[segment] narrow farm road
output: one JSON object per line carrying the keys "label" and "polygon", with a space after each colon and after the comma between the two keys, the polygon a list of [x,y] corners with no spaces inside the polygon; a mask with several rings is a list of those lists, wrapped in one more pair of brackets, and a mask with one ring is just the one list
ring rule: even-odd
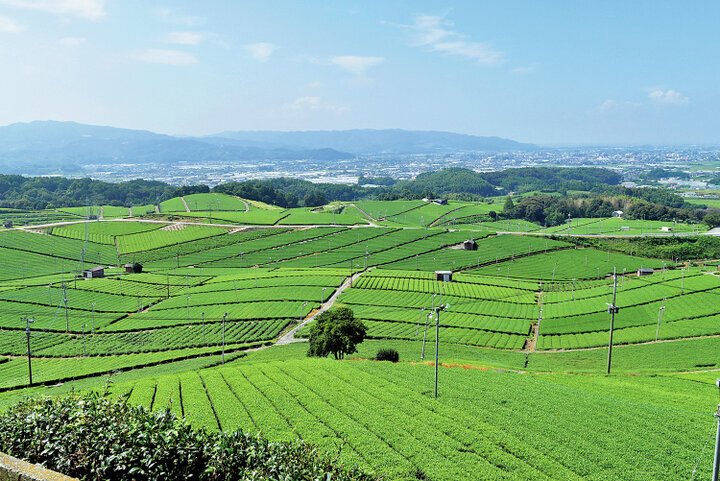
{"label": "narrow farm road", "polygon": [[183,195],[179,198],[181,199],[184,206],[186,210],[186,212],[191,212],[191,211]]}
{"label": "narrow farm road", "polygon": [[311,316],[305,318],[302,322],[286,333],[286,334],[279,338],[275,345],[282,345],[297,342],[305,342],[307,339],[296,339],[294,336],[296,332],[319,315],[332,307],[337,299],[344,290],[351,286],[352,282],[354,282],[366,271],[362,271],[355,274],[350,278],[346,279],[345,281],[326,302],[321,305],[320,309]]}

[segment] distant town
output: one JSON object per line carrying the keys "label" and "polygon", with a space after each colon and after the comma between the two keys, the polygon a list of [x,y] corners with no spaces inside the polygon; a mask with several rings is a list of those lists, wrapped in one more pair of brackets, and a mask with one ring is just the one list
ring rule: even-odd
{"label": "distant town", "polygon": [[136,163],[103,163],[82,165],[80,171],[68,176],[86,176],[100,180],[116,182],[140,178],[157,180],[177,185],[206,184],[210,186],[231,181],[292,177],[319,183],[355,184],[360,176],[371,177],[391,177],[395,179],[410,179],[423,172],[435,171],[449,167],[462,167],[480,171],[494,171],[517,167],[546,166],[597,166],[612,169],[622,174],[628,186],[643,185],[642,174],[656,168],[686,172],[690,178],[668,178],[658,181],[667,187],[685,190],[713,188],[709,180],[720,175],[717,170],[720,165],[720,148],[705,149],[695,148],[619,148],[600,147],[592,148],[553,149],[499,153],[467,152],[432,154],[378,154],[358,156],[352,159],[324,160],[298,159],[294,161],[283,160],[185,162],[174,163],[170,169],[167,165]]}

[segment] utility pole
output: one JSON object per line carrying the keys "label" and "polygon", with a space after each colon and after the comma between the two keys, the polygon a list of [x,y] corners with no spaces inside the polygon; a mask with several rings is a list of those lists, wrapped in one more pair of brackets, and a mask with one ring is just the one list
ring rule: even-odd
{"label": "utility pole", "polygon": [[415,340],[417,340],[419,333],[419,329],[422,317],[422,315],[425,310],[425,308],[421,308],[419,316],[418,324],[417,326]]}
{"label": "utility pole", "polygon": [[31,359],[30,336],[30,323],[34,322],[34,318],[28,318],[27,316],[23,318],[26,322],[26,327],[27,349],[28,359],[29,381],[29,385],[33,385],[32,374]]}
{"label": "utility pole", "polygon": [[85,332],[86,324],[83,324],[82,329],[83,347],[83,356],[85,357],[87,356],[86,351]]}
{"label": "utility pole", "polygon": [[225,360],[225,321],[228,315],[227,311],[223,316],[222,321],[222,363],[224,366]]}
{"label": "utility pole", "polygon": [[426,340],[427,331],[428,325],[433,314],[432,313],[432,309],[426,316],[426,323],[424,331],[423,342],[421,353],[421,361],[425,360],[424,359],[424,356]]}
{"label": "utility pole", "polygon": [[659,314],[657,327],[656,334],[656,341],[657,341],[659,337],[659,333],[660,325],[662,321],[663,315],[665,308],[665,302],[666,298],[663,298],[662,305],[659,310]]}
{"label": "utility pole", "polygon": [[67,305],[68,301],[66,293],[66,283],[64,282],[62,283],[63,293],[63,298],[65,314],[66,322],[66,333],[69,332],[69,318]]}
{"label": "utility pole", "polygon": [[92,305],[92,331],[94,334],[95,328],[95,302],[93,302]]}
{"label": "utility pole", "polygon": [[685,270],[683,267],[682,271],[681,286],[681,295],[685,294],[684,293],[684,278]]}
{"label": "utility pole", "polygon": [[607,366],[607,374],[610,374],[611,366],[611,360],[613,340],[613,334],[615,314],[620,310],[616,305],[616,297],[617,285],[616,268],[614,268],[613,277],[614,282],[613,287],[613,300],[612,304],[608,304],[608,311],[611,315],[611,320],[609,340],[609,348]]}
{"label": "utility pole", "polygon": [[445,304],[435,308],[436,318],[436,340],[435,363],[435,381],[434,398],[437,399],[438,391],[438,380],[439,346],[439,329],[440,311],[445,310]]}

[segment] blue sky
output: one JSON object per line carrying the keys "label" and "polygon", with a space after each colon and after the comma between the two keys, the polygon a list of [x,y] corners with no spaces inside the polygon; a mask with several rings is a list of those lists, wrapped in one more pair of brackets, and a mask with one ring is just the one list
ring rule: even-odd
{"label": "blue sky", "polygon": [[720,143],[718,115],[720,111],[720,28],[720,2],[712,1],[466,1],[462,2],[398,1],[265,1],[0,0],[0,125],[21,121],[54,119],[144,129],[171,134],[201,135],[227,130],[299,130],[369,128],[428,129],[497,136],[550,145]]}

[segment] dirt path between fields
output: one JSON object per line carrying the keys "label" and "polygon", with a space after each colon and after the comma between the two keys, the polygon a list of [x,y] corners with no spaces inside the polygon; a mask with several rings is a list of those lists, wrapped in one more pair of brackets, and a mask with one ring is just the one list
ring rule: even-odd
{"label": "dirt path between fields", "polygon": [[341,293],[360,277],[366,270],[355,274],[350,278],[346,279],[343,283],[327,301],[321,305],[320,309],[316,311],[307,317],[299,324],[278,339],[278,341],[273,345],[283,345],[298,342],[306,342],[308,339],[299,339],[294,337],[296,332],[314,319],[319,315],[332,307]]}

